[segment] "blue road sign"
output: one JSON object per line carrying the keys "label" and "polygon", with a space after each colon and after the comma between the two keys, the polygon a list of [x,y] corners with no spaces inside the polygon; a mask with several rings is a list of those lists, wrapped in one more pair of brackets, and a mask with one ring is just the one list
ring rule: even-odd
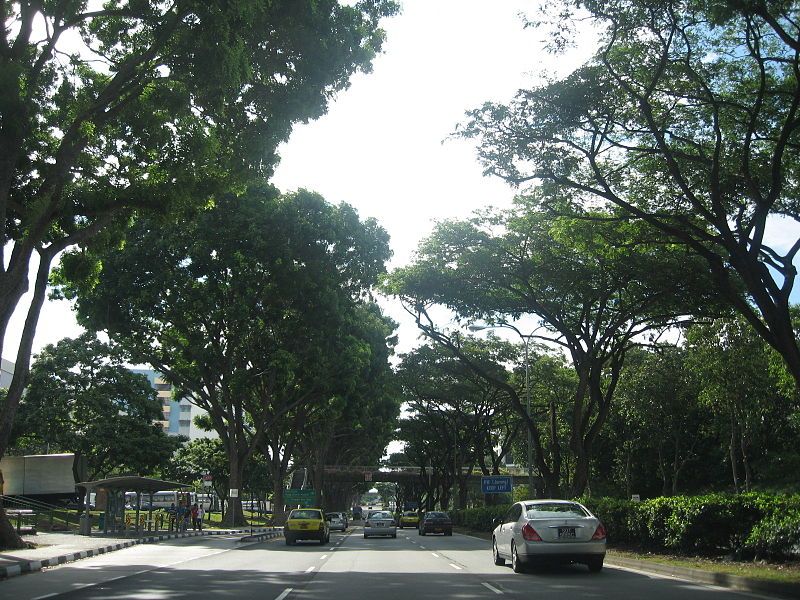
{"label": "blue road sign", "polygon": [[508,476],[485,476],[481,478],[481,489],[483,494],[504,493],[510,493],[512,490],[512,477]]}

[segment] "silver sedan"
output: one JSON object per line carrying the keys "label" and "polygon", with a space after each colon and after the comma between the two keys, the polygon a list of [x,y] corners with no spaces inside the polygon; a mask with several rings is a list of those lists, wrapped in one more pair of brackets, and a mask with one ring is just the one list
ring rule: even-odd
{"label": "silver sedan", "polygon": [[515,572],[523,572],[528,565],[539,562],[574,562],[586,564],[591,572],[601,572],[606,551],[606,532],[602,522],[580,503],[563,500],[529,500],[515,503],[502,519],[496,519],[492,539],[493,558],[496,565],[503,565],[508,558]]}
{"label": "silver sedan", "polygon": [[386,536],[397,537],[396,524],[391,513],[387,512],[377,512],[369,515],[364,524],[364,538],[377,535]]}

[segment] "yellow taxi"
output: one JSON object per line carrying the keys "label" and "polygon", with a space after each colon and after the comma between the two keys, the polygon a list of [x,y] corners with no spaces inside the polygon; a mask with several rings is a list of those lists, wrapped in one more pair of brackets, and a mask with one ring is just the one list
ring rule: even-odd
{"label": "yellow taxi", "polygon": [[325,517],[324,513],[321,509],[311,508],[305,508],[301,509],[295,509],[290,512],[284,527],[284,534],[286,545],[294,545],[297,540],[316,540],[321,544],[327,543],[330,539],[330,533],[329,524]]}
{"label": "yellow taxi", "polygon": [[410,527],[417,528],[419,524],[419,516],[417,512],[413,511],[406,511],[400,516],[399,523],[400,528]]}

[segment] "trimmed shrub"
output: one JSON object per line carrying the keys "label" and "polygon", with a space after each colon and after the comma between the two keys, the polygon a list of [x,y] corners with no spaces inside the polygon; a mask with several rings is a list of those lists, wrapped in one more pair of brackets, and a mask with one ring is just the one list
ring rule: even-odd
{"label": "trimmed shrub", "polygon": [[786,513],[776,512],[766,517],[754,526],[744,543],[745,549],[756,556],[763,556],[780,559],[786,559],[800,557],[800,509]]}
{"label": "trimmed shrub", "polygon": [[[628,544],[651,550],[714,555],[734,553],[765,555],[775,558],[788,558],[800,556],[800,495],[776,495],[760,493],[748,493],[738,495],[716,494],[654,498],[639,503],[611,498],[587,498],[579,500],[602,520],[607,529],[609,544]],[[455,524],[479,531],[491,532],[493,519],[504,515],[510,505],[499,505],[450,512]]]}

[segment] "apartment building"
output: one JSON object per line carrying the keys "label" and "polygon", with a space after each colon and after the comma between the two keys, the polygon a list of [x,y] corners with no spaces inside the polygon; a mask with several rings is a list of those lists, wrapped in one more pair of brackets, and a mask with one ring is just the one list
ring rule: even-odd
{"label": "apartment building", "polygon": [[132,369],[133,372],[146,376],[151,385],[156,391],[162,407],[162,418],[159,422],[165,432],[171,435],[183,435],[191,440],[203,437],[216,437],[215,432],[208,432],[198,429],[194,422],[194,418],[199,415],[206,414],[203,410],[191,403],[187,397],[175,398],[172,385],[165,380],[160,373],[151,369]]}

